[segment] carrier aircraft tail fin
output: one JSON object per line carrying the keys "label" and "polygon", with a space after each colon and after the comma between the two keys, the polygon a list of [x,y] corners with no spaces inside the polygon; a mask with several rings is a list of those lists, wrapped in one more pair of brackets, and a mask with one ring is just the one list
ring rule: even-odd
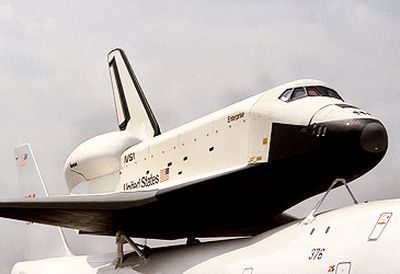
{"label": "carrier aircraft tail fin", "polygon": [[131,133],[136,137],[143,140],[159,135],[161,132],[157,121],[151,109],[142,89],[130,64],[123,50],[119,49],[113,49],[108,55],[108,61],[113,92],[118,122],[120,130],[125,130]]}
{"label": "carrier aircraft tail fin", "polygon": [[20,194],[25,198],[48,197],[48,192],[43,180],[30,146],[29,144],[25,144],[15,148],[14,151],[16,162],[17,174],[17,178],[19,189]]}
{"label": "carrier aircraft tail fin", "polygon": [[[63,231],[58,227],[51,227],[37,224],[27,223],[26,230],[26,237],[24,251],[25,259],[39,259],[49,257],[72,255],[67,244]],[[17,178],[20,195],[26,199],[34,199],[40,197],[49,197],[48,192],[43,180],[30,146],[29,144],[24,144],[14,149],[14,153],[16,162],[17,174]],[[40,249],[45,252],[37,252],[39,246],[47,248]]]}

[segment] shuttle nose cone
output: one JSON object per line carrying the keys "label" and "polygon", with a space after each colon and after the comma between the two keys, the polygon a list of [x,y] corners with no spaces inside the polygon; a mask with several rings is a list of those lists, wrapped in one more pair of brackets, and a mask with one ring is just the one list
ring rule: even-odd
{"label": "shuttle nose cone", "polygon": [[388,146],[388,138],[387,133],[385,128],[381,123],[377,122],[374,121],[367,124],[362,131],[360,139],[361,143],[361,147],[366,151],[372,153],[380,153],[386,150]]}

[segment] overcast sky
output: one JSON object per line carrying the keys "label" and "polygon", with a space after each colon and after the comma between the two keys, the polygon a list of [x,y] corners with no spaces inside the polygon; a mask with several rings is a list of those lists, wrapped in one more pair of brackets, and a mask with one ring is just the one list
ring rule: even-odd
{"label": "overcast sky", "polygon": [[[0,118],[2,129],[0,134],[1,198],[17,197],[16,176],[12,148],[27,141],[31,144],[51,194],[65,194],[66,190],[63,175],[63,165],[70,152],[84,140],[102,133],[117,130],[113,101],[105,55],[115,47],[122,47],[127,54],[160,124],[163,131],[170,129],[280,84],[300,78],[317,78],[333,85],[346,101],[357,105],[381,119],[388,129],[390,141],[389,150],[382,164],[350,186],[360,200],[369,200],[400,197],[398,168],[400,148],[396,140],[400,138],[400,129],[398,125],[400,94],[400,2],[393,1],[217,1],[93,1],[0,1]],[[8,221],[1,221],[0,261],[7,270],[20,255],[21,245],[9,246],[19,239],[10,240],[19,226]],[[330,202],[341,206],[346,199],[341,199],[342,191],[338,191]],[[308,206],[293,211],[299,214],[307,214]]]}

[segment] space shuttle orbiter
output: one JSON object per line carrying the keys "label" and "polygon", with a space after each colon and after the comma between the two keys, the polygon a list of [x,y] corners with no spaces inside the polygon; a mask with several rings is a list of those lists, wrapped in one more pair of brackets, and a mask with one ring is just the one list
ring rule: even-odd
{"label": "space shuttle orbiter", "polygon": [[381,122],[366,111],[345,102],[333,88],[324,82],[315,80],[301,80],[288,83],[264,92],[170,131],[162,133],[135,75],[123,51],[116,49],[109,53],[108,60],[115,102],[119,131],[98,136],[83,143],[71,153],[65,165],[65,178],[70,191],[83,182],[89,184],[89,193],[82,195],[61,196],[5,201],[0,202],[0,216],[10,218],[76,229],[85,234],[108,235],[165,239],[223,236],[253,235],[292,219],[281,213],[301,201],[326,189],[338,177],[350,182],[372,169],[384,157],[388,144],[387,132]]}

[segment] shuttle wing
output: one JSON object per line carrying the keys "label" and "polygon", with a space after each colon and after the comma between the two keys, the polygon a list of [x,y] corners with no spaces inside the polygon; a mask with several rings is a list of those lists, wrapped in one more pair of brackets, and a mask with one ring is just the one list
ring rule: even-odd
{"label": "shuttle wing", "polygon": [[0,202],[0,216],[20,220],[51,225],[59,226],[76,229],[93,233],[99,232],[112,235],[114,231],[118,231],[116,227],[119,212],[132,208],[136,208],[155,200],[156,191],[143,191],[141,192],[126,192],[97,195],[78,195],[58,196],[29,199],[23,199],[6,201]]}
{"label": "shuttle wing", "polygon": [[[252,187],[247,189],[243,187],[250,175],[257,176],[263,164],[248,166],[199,179],[186,182],[179,185],[161,190],[124,192],[97,195],[79,195],[46,197],[40,198],[12,200],[0,202],[0,217],[8,218],[76,229],[85,234],[106,235],[115,235],[118,231],[122,231],[127,235],[140,238],[173,239],[192,237],[237,236],[253,235],[295,219],[281,214],[288,206],[288,201],[279,197],[276,193],[265,193],[260,185],[266,185],[261,179],[252,183]],[[298,199],[294,199],[289,205],[296,203]],[[254,208],[250,212],[247,208]]]}

